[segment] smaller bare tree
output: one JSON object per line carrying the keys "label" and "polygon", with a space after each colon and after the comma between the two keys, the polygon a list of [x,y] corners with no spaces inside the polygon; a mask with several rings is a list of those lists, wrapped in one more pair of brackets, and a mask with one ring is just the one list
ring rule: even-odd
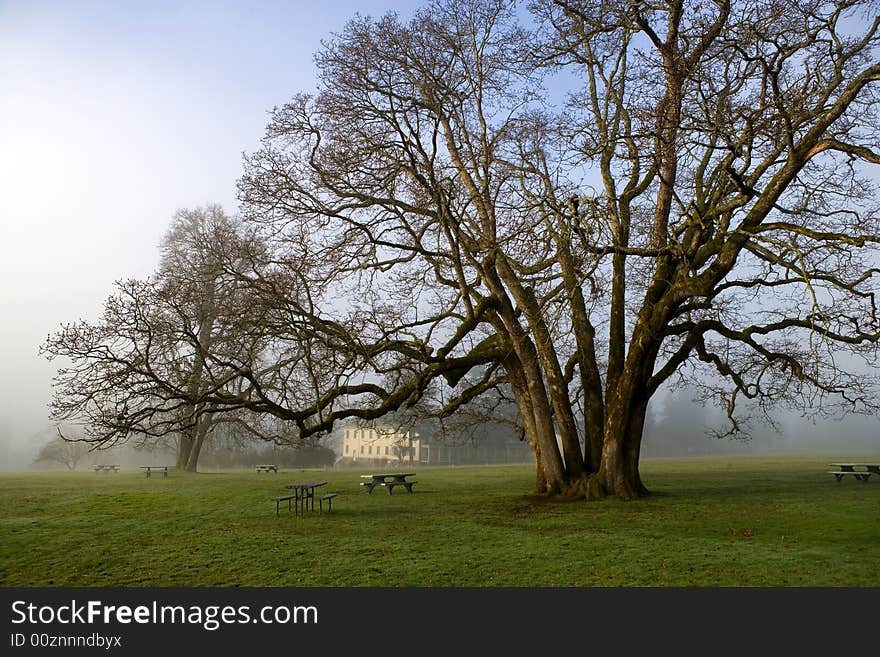
{"label": "smaller bare tree", "polygon": [[54,462],[64,465],[68,470],[72,471],[76,470],[78,464],[90,451],[88,443],[70,439],[65,439],[60,433],[58,437],[43,445],[34,461],[36,463]]}
{"label": "smaller bare tree", "polygon": [[[256,368],[265,346],[259,331],[250,323],[249,305],[237,278],[227,270],[247,259],[249,244],[237,219],[228,217],[218,205],[178,212],[163,242],[160,269],[147,280],[117,281],[115,293],[106,300],[100,321],[67,323],[47,338],[40,351],[50,360],[61,358],[64,363],[55,377],[51,414],[54,420],[82,423],[84,441],[103,448],[132,441],[135,447],[150,446],[176,437],[178,450],[177,467],[195,472],[201,448],[221,418],[213,410],[239,411],[238,395],[247,383],[240,374]],[[254,425],[259,423],[255,415],[241,411],[224,419]]]}

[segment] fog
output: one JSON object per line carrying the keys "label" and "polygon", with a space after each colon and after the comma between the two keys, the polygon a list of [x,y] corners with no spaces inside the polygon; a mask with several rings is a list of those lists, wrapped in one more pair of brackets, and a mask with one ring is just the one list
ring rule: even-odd
{"label": "fog", "polygon": [[[63,322],[96,318],[116,279],[147,276],[158,264],[158,243],[176,210],[216,202],[235,212],[235,182],[241,171],[241,153],[258,148],[269,110],[297,92],[314,88],[312,57],[321,41],[356,13],[378,15],[392,9],[407,15],[417,3],[396,1],[200,3],[22,2],[0,2],[0,234],[0,467],[7,470],[30,467],[40,443],[48,439],[47,405],[55,366],[38,355],[40,343]],[[811,423],[787,413],[777,417],[781,433],[759,427],[750,443],[719,441],[704,434],[705,429],[722,421],[718,414],[682,398],[665,397],[653,405],[644,455],[816,451],[851,452],[880,451],[880,425],[875,417]]]}
{"label": "fog", "polygon": [[733,455],[759,455],[799,453],[818,454],[877,454],[880,450],[880,423],[876,416],[851,413],[833,417],[816,416],[810,411],[808,416],[796,411],[779,409],[772,411],[768,421],[759,414],[752,415],[750,435],[735,439],[715,437],[729,427],[728,419],[717,407],[704,405],[693,401],[690,391],[685,390],[665,395],[651,401],[642,448],[642,457]]}

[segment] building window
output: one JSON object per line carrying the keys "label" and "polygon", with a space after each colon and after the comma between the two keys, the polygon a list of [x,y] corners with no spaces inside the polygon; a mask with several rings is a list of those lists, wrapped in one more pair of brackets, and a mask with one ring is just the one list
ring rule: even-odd
{"label": "building window", "polygon": [[360,453],[363,454],[364,452],[364,447],[362,444],[360,447]]}
{"label": "building window", "polygon": [[368,446],[368,454],[372,454],[372,446]]}
{"label": "building window", "polygon": [[385,448],[385,455],[388,455],[389,453],[389,446],[386,445]]}
{"label": "building window", "polygon": [[349,445],[346,444],[345,447],[345,453],[348,454],[349,450]]}

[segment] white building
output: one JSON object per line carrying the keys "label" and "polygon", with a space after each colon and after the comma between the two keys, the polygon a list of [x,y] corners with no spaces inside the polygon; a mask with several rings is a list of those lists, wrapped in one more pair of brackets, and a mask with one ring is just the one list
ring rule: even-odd
{"label": "white building", "polygon": [[358,462],[383,463],[390,464],[395,463],[404,464],[419,463],[421,459],[421,444],[417,433],[387,426],[369,427],[348,426],[344,431],[341,459],[346,462]]}
{"label": "white building", "polygon": [[527,444],[511,428],[495,423],[488,423],[469,432],[463,432],[457,435],[445,435],[439,432],[426,421],[409,428],[387,425],[361,427],[353,423],[342,428],[338,434],[340,441],[336,446],[339,455],[337,464],[370,466],[389,465],[486,465],[496,463],[532,463],[534,458]]}

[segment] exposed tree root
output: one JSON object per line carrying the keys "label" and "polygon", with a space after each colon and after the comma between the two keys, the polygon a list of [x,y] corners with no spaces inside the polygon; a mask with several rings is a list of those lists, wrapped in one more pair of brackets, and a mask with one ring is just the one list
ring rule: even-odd
{"label": "exposed tree root", "polygon": [[601,499],[607,496],[607,492],[596,474],[586,474],[570,482],[564,490],[560,492],[560,497],[567,499],[577,499],[596,500]]}
{"label": "exposed tree root", "polygon": [[[640,483],[631,490],[612,491],[607,489],[597,473],[584,475],[570,482],[554,495],[563,502],[574,499],[584,499],[588,501],[600,500],[610,496],[615,496],[622,499],[636,499],[648,496],[650,492]],[[547,492],[553,496],[552,491]]]}

